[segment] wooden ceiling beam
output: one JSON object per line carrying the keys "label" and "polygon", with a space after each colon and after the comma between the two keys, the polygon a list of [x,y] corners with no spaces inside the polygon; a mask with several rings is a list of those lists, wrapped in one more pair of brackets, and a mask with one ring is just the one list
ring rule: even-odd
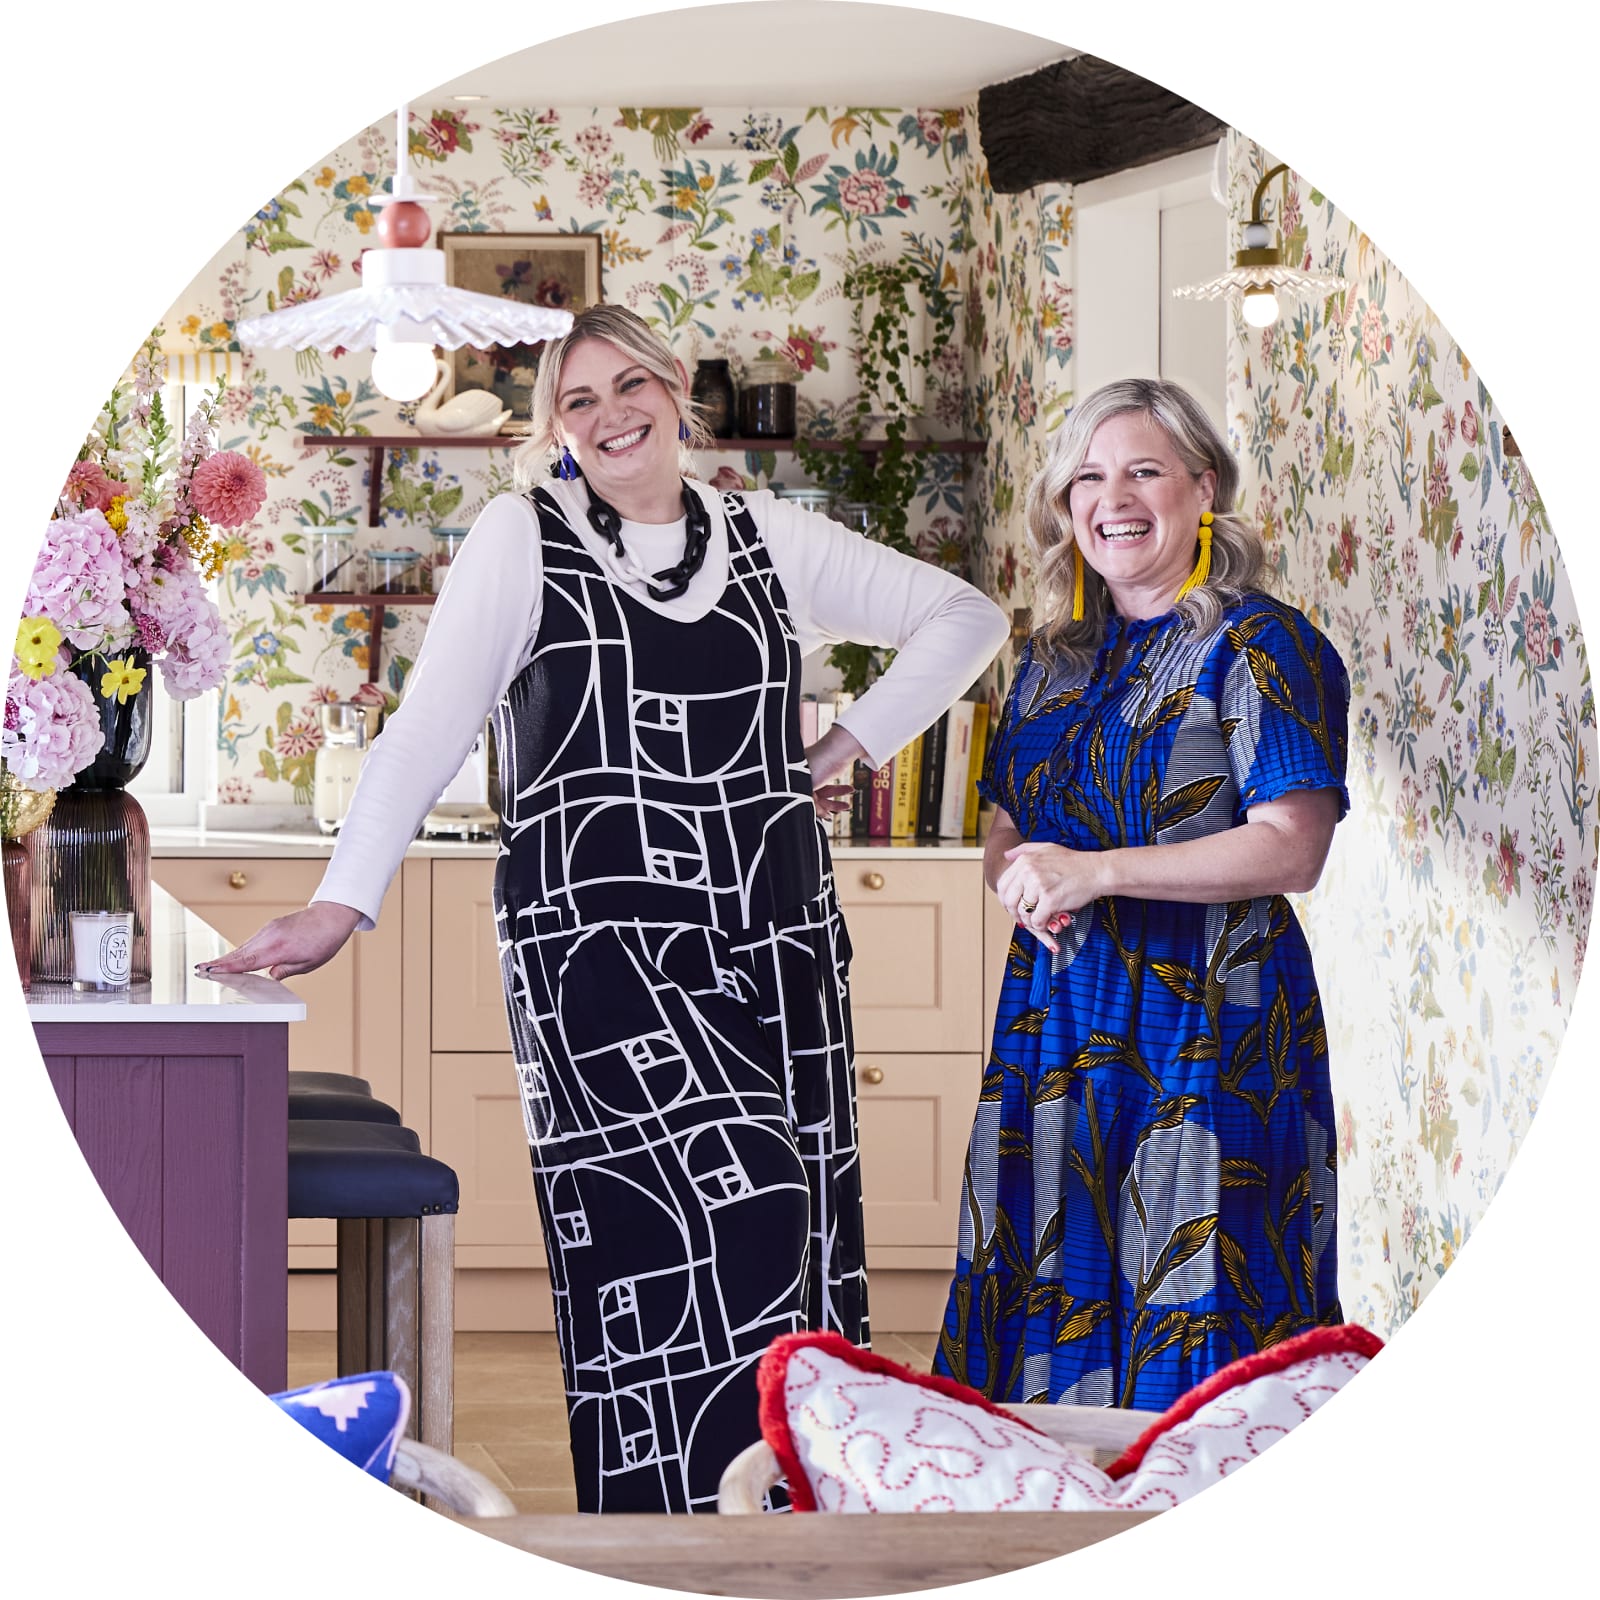
{"label": "wooden ceiling beam", "polygon": [[1099,57],[1080,55],[980,90],[978,104],[979,142],[988,165],[990,183],[997,193],[1017,193],[1044,183],[1077,184],[1211,145],[1227,127],[1221,120],[1170,91]]}

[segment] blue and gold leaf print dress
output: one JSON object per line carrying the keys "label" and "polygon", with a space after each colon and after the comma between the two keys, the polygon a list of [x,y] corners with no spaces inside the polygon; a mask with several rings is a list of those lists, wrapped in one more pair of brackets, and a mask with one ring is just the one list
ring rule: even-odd
{"label": "blue and gold leaf print dress", "polygon": [[[1057,956],[1019,927],[1010,948],[966,1166],[957,1262],[934,1368],[995,1398],[1162,1409],[1224,1364],[1312,1326],[1342,1321],[1337,1296],[1333,1115],[1325,1028],[1309,948],[1286,898],[1276,895],[1212,905],[1111,897],[1090,903],[1060,936]],[[1228,602],[1219,628],[1199,639],[1177,614],[1130,622],[1112,615],[1093,670],[1050,668],[1027,646],[993,742],[982,788],[1028,839],[1092,850],[1182,842],[1245,824],[1247,809],[1297,789],[1336,789],[1344,815],[1348,678],[1334,648],[1297,610],[1255,593]]]}

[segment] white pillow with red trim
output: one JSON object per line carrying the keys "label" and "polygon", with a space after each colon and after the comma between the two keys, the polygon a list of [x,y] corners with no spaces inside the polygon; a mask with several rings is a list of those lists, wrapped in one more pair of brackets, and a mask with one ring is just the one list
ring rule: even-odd
{"label": "white pillow with red trim", "polygon": [[923,1512],[990,1510],[1162,1510],[1178,1504],[1253,1459],[1337,1393],[1383,1346],[1364,1328],[1345,1325],[1313,1330],[1230,1364],[1182,1397],[1105,1471],[963,1384],[922,1374],[852,1345],[835,1333],[809,1332],[780,1337],[768,1349],[758,1369],[762,1431],[784,1473],[796,1511]]}

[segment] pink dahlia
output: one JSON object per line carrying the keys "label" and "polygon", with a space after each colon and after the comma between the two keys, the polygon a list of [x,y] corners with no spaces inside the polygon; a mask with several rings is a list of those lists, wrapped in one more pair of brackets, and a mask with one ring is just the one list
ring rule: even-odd
{"label": "pink dahlia", "polygon": [[190,497],[195,508],[209,523],[224,527],[237,527],[255,517],[267,496],[264,475],[256,464],[238,452],[227,451],[211,455],[196,468],[191,483]]}
{"label": "pink dahlia", "polygon": [[4,724],[0,732],[0,758],[15,778],[28,788],[39,790],[64,788],[91,762],[104,743],[98,708],[89,687],[77,675],[64,670],[36,682],[13,670],[7,687]]}
{"label": "pink dahlia", "polygon": [[70,471],[63,492],[63,497],[78,507],[103,512],[108,511],[114,498],[131,494],[126,485],[108,476],[98,462],[90,460],[76,462]]}

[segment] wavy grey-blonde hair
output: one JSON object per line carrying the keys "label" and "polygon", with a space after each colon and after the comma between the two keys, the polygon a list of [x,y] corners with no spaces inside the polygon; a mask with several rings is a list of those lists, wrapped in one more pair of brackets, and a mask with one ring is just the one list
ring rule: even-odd
{"label": "wavy grey-blonde hair", "polygon": [[712,439],[681,379],[676,359],[667,343],[636,314],[623,306],[600,304],[579,312],[566,336],[545,345],[531,399],[531,428],[526,442],[513,454],[516,487],[525,491],[547,478],[553,458],[558,454],[556,404],[559,381],[567,357],[579,342],[594,339],[608,342],[641,365],[665,386],[682,421],[689,427],[690,439],[679,444],[680,472],[692,476],[694,448],[707,446]]}
{"label": "wavy grey-blonde hair", "polygon": [[1084,619],[1072,621],[1075,540],[1068,501],[1071,487],[1097,429],[1112,417],[1132,413],[1144,415],[1160,426],[1186,469],[1196,478],[1208,469],[1216,473],[1210,568],[1206,581],[1176,603],[1176,608],[1202,637],[1218,625],[1225,601],[1259,586],[1265,564],[1265,549],[1257,531],[1235,511],[1240,475],[1234,456],[1199,403],[1182,386],[1166,380],[1130,379],[1103,386],[1074,407],[1052,437],[1044,463],[1027,494],[1026,523],[1036,571],[1033,619],[1035,647],[1047,660],[1060,660],[1087,669],[1102,642],[1111,601],[1104,582],[1084,564]]}

